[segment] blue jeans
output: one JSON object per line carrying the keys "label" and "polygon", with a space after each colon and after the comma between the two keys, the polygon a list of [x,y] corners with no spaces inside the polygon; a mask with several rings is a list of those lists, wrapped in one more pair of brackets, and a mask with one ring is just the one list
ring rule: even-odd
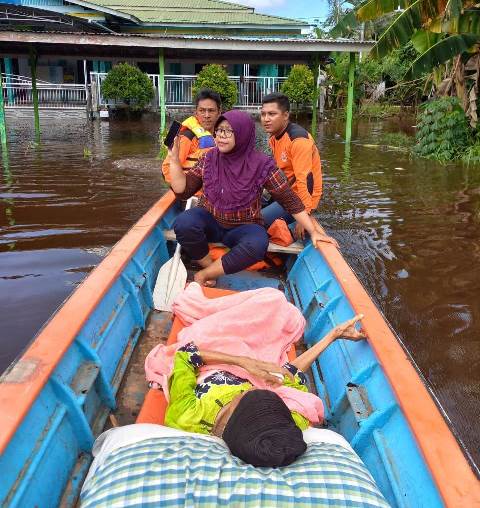
{"label": "blue jeans", "polygon": [[173,225],[177,240],[192,260],[200,260],[209,253],[208,242],[222,242],[231,249],[221,259],[224,272],[230,274],[240,271],[259,261],[264,259],[269,243],[268,235],[265,228],[257,224],[247,224],[229,228],[222,227],[208,211],[200,207],[196,207],[185,211],[178,216]]}
{"label": "blue jeans", "polygon": [[268,229],[275,220],[280,218],[285,220],[287,224],[291,224],[296,221],[293,216],[289,213],[277,202],[273,201],[272,203],[268,205],[264,208],[262,208],[261,213],[265,224],[265,228]]}
{"label": "blue jeans", "polygon": [[[268,229],[275,220],[280,218],[285,220],[288,225],[289,225],[295,222],[295,220],[292,215],[287,212],[278,202],[272,201],[271,203],[266,205],[261,211],[262,217],[263,217],[266,229]],[[307,177],[307,188],[310,194],[313,192],[313,186],[314,182],[312,173],[309,173]]]}

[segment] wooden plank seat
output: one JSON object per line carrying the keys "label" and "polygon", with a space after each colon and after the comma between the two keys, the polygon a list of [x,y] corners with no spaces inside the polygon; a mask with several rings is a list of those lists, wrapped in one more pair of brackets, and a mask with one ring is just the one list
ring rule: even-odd
{"label": "wooden plank seat", "polygon": [[[163,425],[166,411],[168,403],[162,390],[156,389],[148,389],[141,409],[135,423],[150,423]],[[167,341],[167,345],[174,344],[177,340],[177,336],[184,326],[178,317],[175,316],[173,322],[171,330]],[[204,287],[203,290],[206,296],[210,298],[215,298],[235,293],[235,291],[216,288],[208,288]],[[296,355],[295,349],[293,346],[288,353],[289,360],[293,360]]]}
{"label": "wooden plank seat", "polygon": [[[282,246],[271,242],[269,243],[268,252],[280,254],[291,254],[298,255],[303,249],[305,245],[301,242],[297,241],[288,246]],[[174,230],[162,230],[166,240],[171,241],[176,241],[176,236]],[[223,243],[211,243],[215,246],[225,247]]]}

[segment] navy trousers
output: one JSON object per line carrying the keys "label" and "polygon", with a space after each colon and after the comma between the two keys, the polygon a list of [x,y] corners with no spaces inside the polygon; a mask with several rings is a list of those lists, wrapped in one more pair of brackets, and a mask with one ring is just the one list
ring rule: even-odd
{"label": "navy trousers", "polygon": [[[288,225],[289,225],[295,222],[294,217],[289,213],[276,201],[271,201],[273,202],[265,204],[261,211],[263,219],[264,219],[265,227],[268,231],[268,229],[276,219],[280,218],[285,220]],[[309,173],[307,179],[307,188],[311,195],[313,191],[313,186],[314,182],[312,173]]]}
{"label": "navy trousers", "polygon": [[208,211],[200,207],[195,207],[181,213],[174,222],[174,229],[177,240],[192,260],[200,260],[209,253],[208,242],[221,242],[232,249],[221,258],[224,272],[229,274],[238,272],[263,259],[267,251],[269,241],[267,232],[263,226],[256,224],[247,224],[229,228],[222,227]]}

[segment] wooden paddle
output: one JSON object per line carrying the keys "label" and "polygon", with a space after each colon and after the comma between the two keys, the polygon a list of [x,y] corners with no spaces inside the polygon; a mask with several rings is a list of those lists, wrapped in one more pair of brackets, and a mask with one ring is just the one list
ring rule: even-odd
{"label": "wooden paddle", "polygon": [[[181,246],[178,242],[176,248],[173,257],[165,263],[160,269],[158,274],[153,292],[154,309],[162,311],[171,311],[173,302],[177,296],[185,287],[187,279],[187,271],[180,257]],[[190,197],[186,204],[185,210],[191,209],[194,197]]]}

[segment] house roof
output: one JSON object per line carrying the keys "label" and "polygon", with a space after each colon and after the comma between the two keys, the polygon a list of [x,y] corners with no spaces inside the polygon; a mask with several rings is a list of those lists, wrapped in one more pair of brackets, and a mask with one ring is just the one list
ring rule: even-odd
{"label": "house roof", "polygon": [[224,12],[239,11],[245,11],[254,12],[254,8],[248,6],[217,0],[101,0],[91,2],[93,3],[111,7],[146,8],[167,9],[171,11],[183,11],[187,9],[203,10]]}
{"label": "house roof", "polygon": [[308,27],[307,23],[294,19],[255,13],[254,9],[250,7],[219,0],[87,0],[68,0],[74,4],[78,4],[94,9],[105,10],[111,13],[115,11],[133,20],[137,20],[141,23],[150,23],[166,25],[235,25],[289,27],[295,28]]}
{"label": "house roof", "polygon": [[110,32],[100,25],[86,22],[78,18],[47,10],[25,6],[0,3],[0,31],[17,31],[75,33],[97,34]]}

